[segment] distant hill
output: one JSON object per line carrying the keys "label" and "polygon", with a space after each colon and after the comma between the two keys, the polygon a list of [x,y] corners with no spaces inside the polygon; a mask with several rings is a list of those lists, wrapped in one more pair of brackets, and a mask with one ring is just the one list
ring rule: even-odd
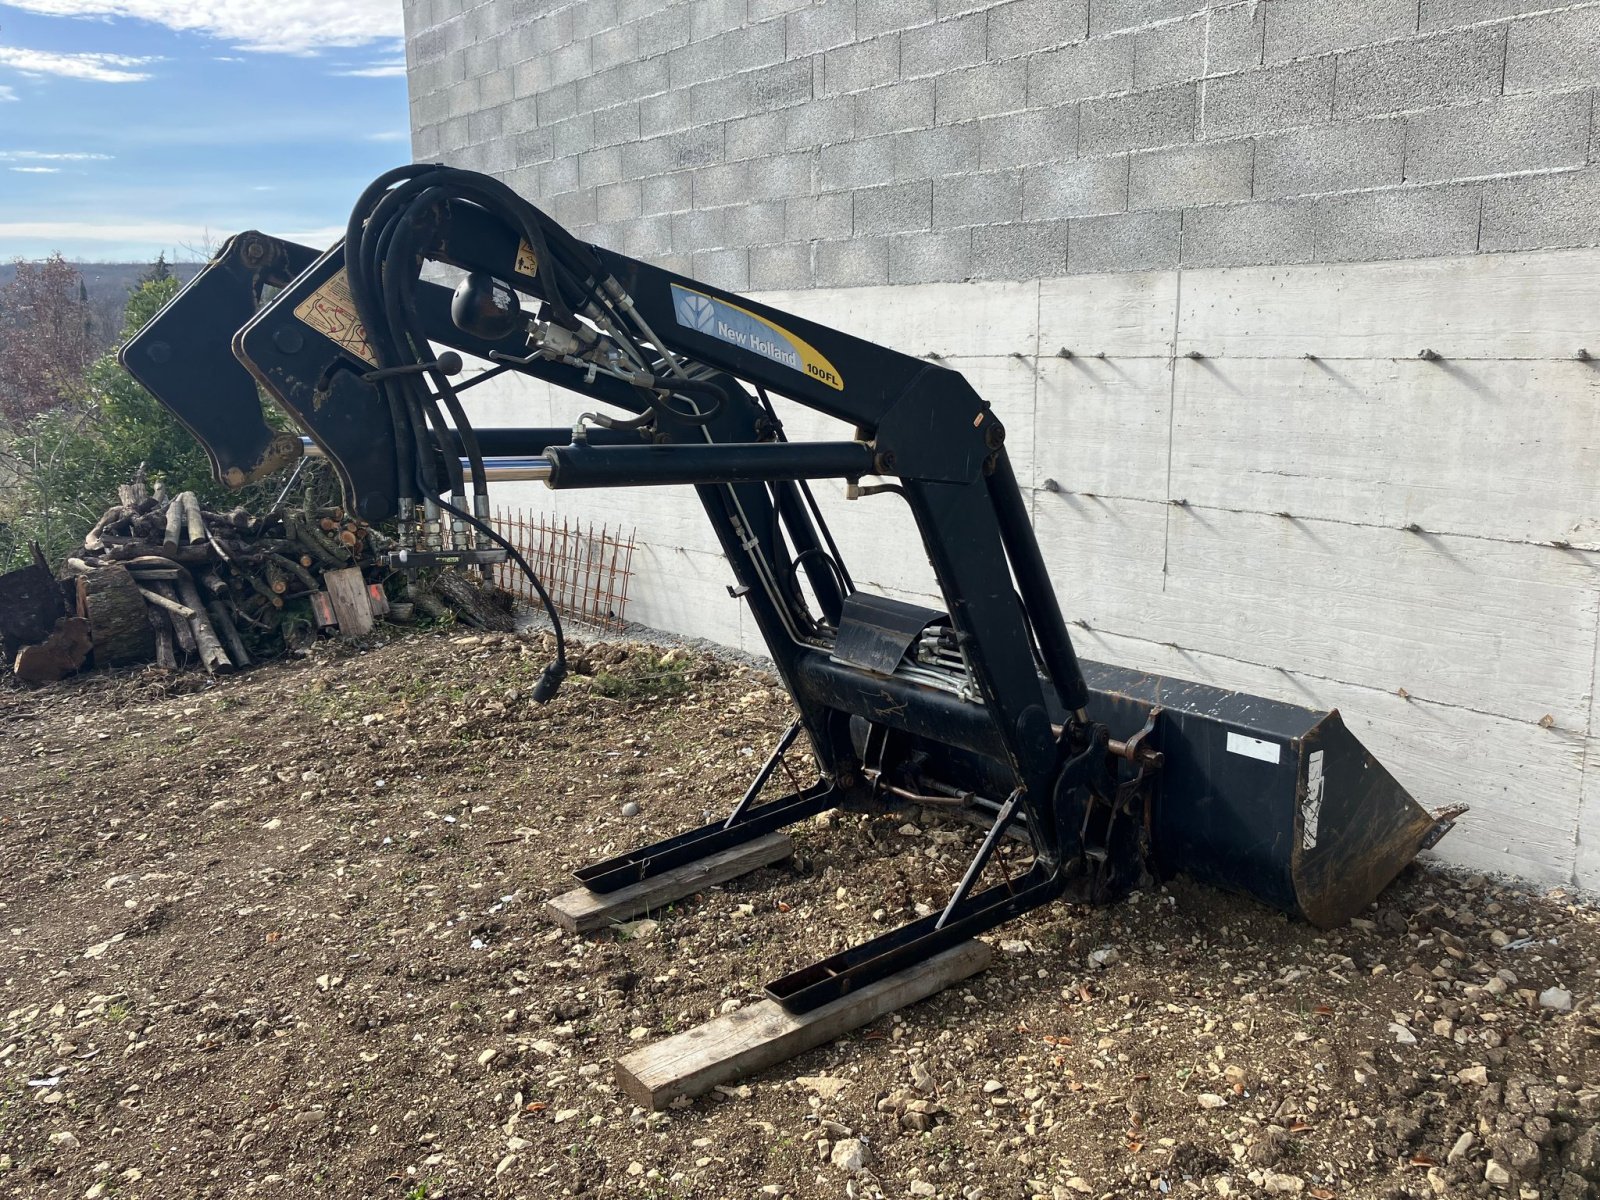
{"label": "distant hill", "polygon": [[[73,263],[84,282],[88,294],[96,344],[106,348],[114,341],[122,326],[122,314],[129,294],[150,268],[150,262],[134,263]],[[186,282],[199,272],[204,263],[168,263],[169,270],[181,281]],[[0,261],[0,287],[6,285],[15,275],[15,263]]]}

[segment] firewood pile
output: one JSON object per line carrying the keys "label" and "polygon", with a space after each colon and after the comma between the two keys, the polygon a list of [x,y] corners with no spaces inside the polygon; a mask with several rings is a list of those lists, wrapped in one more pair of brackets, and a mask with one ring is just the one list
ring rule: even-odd
{"label": "firewood pile", "polygon": [[425,582],[396,580],[383,559],[390,542],[380,531],[347,518],[340,509],[314,506],[311,499],[258,516],[239,508],[225,513],[204,510],[192,491],[166,497],[158,484],[152,496],[139,480],[120,488],[118,500],[85,536],[82,551],[68,558],[58,578],[35,547],[35,563],[0,577],[0,642],[17,678],[35,683],[57,680],[80,669],[151,663],[170,670],[193,665],[213,674],[246,668],[255,660],[306,647],[323,633],[352,638],[371,632],[376,619],[410,621],[415,613],[435,619],[457,619],[483,629],[512,629],[509,598],[452,571],[439,571]]}

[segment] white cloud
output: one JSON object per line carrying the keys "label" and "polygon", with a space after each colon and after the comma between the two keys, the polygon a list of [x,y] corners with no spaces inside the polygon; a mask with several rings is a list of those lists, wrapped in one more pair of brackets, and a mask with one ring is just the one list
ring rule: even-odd
{"label": "white cloud", "polygon": [[204,226],[167,222],[139,222],[113,223],[59,221],[0,222],[0,238],[71,239],[77,241],[110,242],[148,241],[154,244],[201,243],[210,237],[210,231]]}
{"label": "white cloud", "polygon": [[57,53],[0,45],[0,66],[8,66],[28,74],[51,75],[107,83],[125,83],[138,82],[151,78],[148,72],[130,69],[146,66],[157,59],[106,53]]}
{"label": "white cloud", "polygon": [[363,140],[371,142],[387,143],[394,142],[410,142],[410,132],[399,130],[390,130],[367,134]]}
{"label": "white cloud", "polygon": [[0,102],[15,101],[19,99],[13,88],[6,86],[0,86]]}
{"label": "white cloud", "polygon": [[381,78],[386,77],[404,77],[406,73],[406,67],[404,62],[378,65],[369,67],[336,71],[334,74],[345,77]]}
{"label": "white cloud", "polygon": [[106,161],[112,159],[111,155],[87,152],[46,152],[26,150],[0,151],[0,161]]}
{"label": "white cloud", "polygon": [[46,15],[81,17],[128,17],[152,22],[176,30],[209,34],[249,50],[311,54],[323,49],[363,46],[403,36],[402,11],[399,0],[277,0],[267,5],[255,0],[5,0],[14,7]]}
{"label": "white cloud", "polygon": [[53,174],[61,172],[61,168],[57,167],[35,166],[14,166],[9,168],[11,171],[19,173],[42,174]]}

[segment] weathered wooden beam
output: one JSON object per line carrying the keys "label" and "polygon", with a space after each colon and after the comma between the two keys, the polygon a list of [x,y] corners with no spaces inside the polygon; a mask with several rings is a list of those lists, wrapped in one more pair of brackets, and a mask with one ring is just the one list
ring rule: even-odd
{"label": "weathered wooden beam", "polygon": [[581,887],[548,900],[545,913],[556,923],[571,932],[587,933],[657,909],[701,890],[790,857],[794,848],[786,834],[775,832],[609,893],[596,893]]}
{"label": "weathered wooden beam", "polygon": [[929,959],[805,1014],[789,1014],[774,1000],[761,1001],[618,1058],[614,1076],[625,1093],[638,1104],[658,1111],[679,1097],[695,1097],[724,1082],[762,1070],[832,1040],[887,1013],[919,1001],[988,967],[994,952],[986,943],[971,939]]}

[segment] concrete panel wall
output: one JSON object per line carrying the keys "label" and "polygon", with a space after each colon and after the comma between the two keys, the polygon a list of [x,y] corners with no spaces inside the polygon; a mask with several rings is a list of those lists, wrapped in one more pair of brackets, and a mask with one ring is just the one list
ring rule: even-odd
{"label": "concrete panel wall", "polygon": [[589,0],[563,5],[522,0],[406,0],[415,154],[498,173],[586,238],[734,289],[773,290],[1257,264],[1391,259],[1600,244],[1600,169],[1595,166],[1594,88],[1600,77],[1600,4],[1373,0]]}
{"label": "concrete panel wall", "polygon": [[[759,299],[964,371],[1003,416],[1061,602],[1083,655],[1340,711],[1425,805],[1468,802],[1474,811],[1439,848],[1451,860],[1549,882],[1600,884],[1600,823],[1589,777],[1599,631],[1600,369],[1573,356],[1593,334],[1600,250],[1296,268],[1168,271],[1059,280],[766,293]],[[688,491],[563,494],[529,485],[504,497],[527,508],[636,522],[645,544],[631,615],[647,623],[760,650]],[[850,502],[826,485],[822,498],[848,561],[863,587],[940,603],[919,542],[893,496]],[[581,405],[510,381],[478,408],[483,421],[568,419]],[[838,436],[826,418],[791,413],[792,436]]]}

